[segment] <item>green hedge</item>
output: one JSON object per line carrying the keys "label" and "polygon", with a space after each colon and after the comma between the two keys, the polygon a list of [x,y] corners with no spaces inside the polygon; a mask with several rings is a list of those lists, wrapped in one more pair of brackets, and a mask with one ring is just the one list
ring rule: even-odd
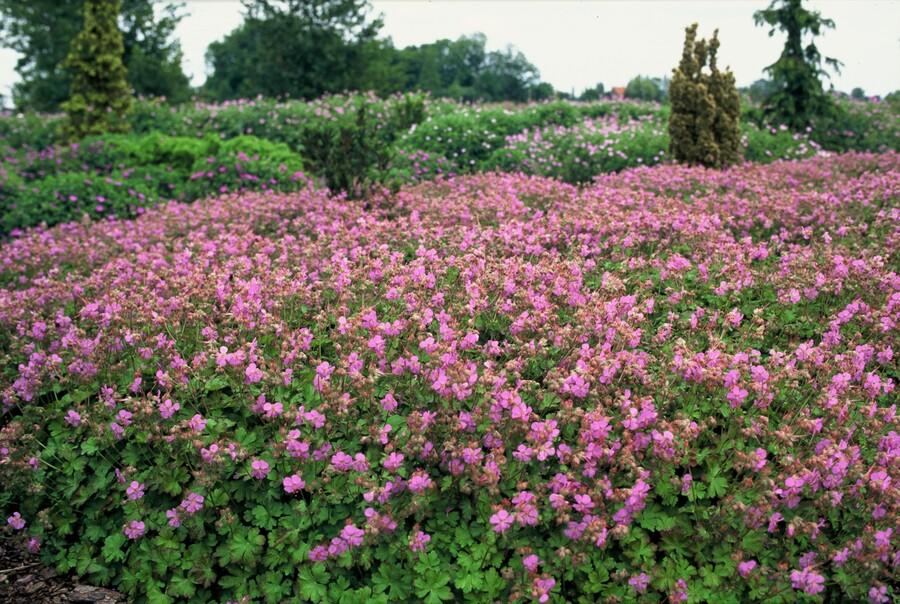
{"label": "green hedge", "polygon": [[286,145],[249,136],[241,136],[224,141],[211,136],[198,139],[175,137],[155,133],[148,135],[110,135],[88,139],[79,144],[39,152],[20,152],[16,158],[17,170],[6,170],[6,177],[0,172],[0,231],[7,232],[44,223],[49,225],[77,219],[84,215],[94,218],[108,216],[130,217],[147,207],[168,199],[190,201],[212,195],[245,190],[293,190],[305,185],[302,159]]}

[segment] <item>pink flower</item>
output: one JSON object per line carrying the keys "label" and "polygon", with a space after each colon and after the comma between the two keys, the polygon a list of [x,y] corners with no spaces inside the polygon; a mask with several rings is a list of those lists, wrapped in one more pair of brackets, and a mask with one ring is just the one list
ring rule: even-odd
{"label": "pink flower", "polygon": [[556,583],[555,579],[551,577],[544,578],[538,577],[534,577],[532,590],[533,594],[541,604],[549,601],[549,592],[552,590]]}
{"label": "pink flower", "polygon": [[400,468],[404,459],[404,455],[400,453],[396,452],[392,452],[382,463],[383,467],[389,471],[393,472]]}
{"label": "pink flower", "polygon": [[246,383],[250,384],[254,384],[259,382],[264,378],[264,373],[259,369],[255,363],[250,363],[245,370],[245,379]]}
{"label": "pink flower", "polygon": [[754,467],[754,470],[759,471],[763,469],[766,465],[767,451],[761,448],[757,448],[755,452],[755,456],[757,460],[753,467]]}
{"label": "pink flower", "polygon": [[139,538],[145,534],[145,525],[142,521],[132,520],[123,526],[123,533],[130,539],[134,540]]}
{"label": "pink flower", "polygon": [[70,425],[74,427],[79,426],[81,422],[81,418],[80,414],[73,410],[69,410],[66,415],[66,422]]}
{"label": "pink flower", "polygon": [[316,375],[313,381],[314,388],[321,393],[329,381],[334,369],[332,365],[326,361],[322,361],[316,368]]}
{"label": "pink flower", "polygon": [[731,388],[726,397],[729,402],[731,408],[735,409],[740,406],[742,402],[748,397],[748,391],[736,385]]}
{"label": "pink flower", "polygon": [[576,373],[573,373],[564,381],[562,390],[564,393],[568,393],[577,398],[582,398],[586,397],[589,391],[589,384],[582,376]]}
{"label": "pink flower", "polygon": [[37,554],[40,550],[41,543],[39,538],[35,537],[31,537],[27,544],[27,550],[33,554]]}
{"label": "pink flower", "polygon": [[754,560],[749,560],[747,561],[743,561],[738,564],[738,571],[741,577],[746,578],[756,567],[758,563]]}
{"label": "pink flower", "polygon": [[284,491],[289,494],[302,490],[305,486],[305,482],[298,474],[293,474],[293,475],[285,477],[282,482]]}
{"label": "pink flower", "polygon": [[814,595],[823,591],[825,578],[806,567],[805,569],[792,571],[790,575],[792,586],[795,590],[801,590],[810,595]]}
{"label": "pink flower", "polygon": [[179,403],[173,401],[167,398],[159,407],[159,413],[163,419],[169,419],[181,408]]}
{"label": "pink flower", "polygon": [[315,547],[310,550],[308,556],[310,560],[316,562],[323,561],[327,560],[328,556],[328,548],[322,545],[320,545]]}
{"label": "pink flower", "polygon": [[251,463],[251,473],[252,477],[261,480],[266,478],[270,470],[270,466],[265,460],[259,459],[254,459]]}
{"label": "pink flower", "polygon": [[138,500],[142,498],[144,494],[145,485],[136,481],[132,481],[126,489],[126,493],[129,500]]}
{"label": "pink flower", "polygon": [[409,490],[417,494],[426,490],[432,486],[433,482],[429,476],[422,470],[416,470],[409,480],[408,485]]}
{"label": "pink flower", "polygon": [[490,517],[489,521],[492,526],[494,531],[502,534],[511,527],[516,517],[505,510],[501,509]]}
{"label": "pink flower", "polygon": [[14,512],[12,516],[7,519],[8,524],[15,530],[20,530],[24,529],[26,525],[26,521],[22,518],[19,512]]}
{"label": "pink flower", "polygon": [[874,487],[883,492],[887,491],[891,483],[891,479],[885,470],[879,470],[871,473],[869,478],[870,482]]}
{"label": "pink flower", "polygon": [[265,402],[262,406],[264,416],[268,419],[274,419],[281,416],[284,410],[282,403],[277,403]]}
{"label": "pink flower", "polygon": [[628,584],[639,593],[644,593],[648,586],[650,581],[650,577],[645,573],[640,573],[640,574],[633,576],[628,580]]}
{"label": "pink flower", "polygon": [[198,433],[202,432],[205,428],[207,423],[201,414],[196,414],[189,420],[188,425],[194,432]]}
{"label": "pink flower", "polygon": [[870,588],[868,592],[868,599],[871,604],[886,604],[890,601],[887,595],[887,587],[884,585],[875,585]]}
{"label": "pink flower", "polygon": [[189,514],[194,514],[203,508],[205,498],[200,494],[193,492],[189,492],[186,498],[181,503],[179,507]]}
{"label": "pink flower", "polygon": [[169,526],[176,528],[181,527],[181,521],[179,512],[177,508],[172,508],[168,510],[167,509],[166,514],[168,521]]}
{"label": "pink flower", "polygon": [[365,534],[364,530],[360,529],[352,524],[347,524],[342,530],[340,536],[352,547],[356,547],[362,544]]}
{"label": "pink flower", "polygon": [[536,554],[531,554],[523,558],[523,565],[529,573],[533,573],[537,572],[537,569],[540,563],[540,559]]}
{"label": "pink flower", "polygon": [[121,409],[117,414],[117,420],[121,425],[126,427],[132,424],[132,420],[133,414],[129,411],[125,409]]}
{"label": "pink flower", "polygon": [[394,411],[397,407],[398,403],[391,392],[388,392],[381,400],[381,405],[384,410],[388,412]]}
{"label": "pink flower", "polygon": [[421,530],[417,530],[410,538],[409,546],[411,551],[423,551],[431,539],[431,536]]}

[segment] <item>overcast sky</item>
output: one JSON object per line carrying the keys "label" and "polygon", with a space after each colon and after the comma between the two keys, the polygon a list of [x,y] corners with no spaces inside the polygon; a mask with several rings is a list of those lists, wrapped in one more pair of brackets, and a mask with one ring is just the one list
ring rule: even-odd
{"label": "overcast sky", "polygon": [[[601,81],[608,87],[625,84],[635,74],[659,76],[669,73],[680,57],[684,27],[695,21],[700,23],[700,36],[707,37],[716,28],[720,29],[720,64],[731,66],[739,85],[746,85],[763,76],[762,69],[778,57],[784,37],[769,38],[765,28],[754,26],[752,13],[768,4],[768,0],[376,0],[371,4],[384,16],[383,36],[390,36],[398,47],[479,32],[486,34],[490,50],[514,45],[539,69],[542,78],[560,90],[578,92]],[[827,31],[818,44],[822,54],[840,59],[844,64],[841,74],[833,77],[834,87],[847,91],[859,85],[869,94],[884,94],[900,88],[900,0],[812,0],[808,4],[836,22],[836,29]],[[176,30],[184,51],[184,68],[194,84],[201,84],[206,76],[204,53],[209,43],[222,37],[242,22],[239,0],[187,0],[185,17]],[[7,94],[17,76],[14,71],[15,53],[0,48],[0,93]]]}

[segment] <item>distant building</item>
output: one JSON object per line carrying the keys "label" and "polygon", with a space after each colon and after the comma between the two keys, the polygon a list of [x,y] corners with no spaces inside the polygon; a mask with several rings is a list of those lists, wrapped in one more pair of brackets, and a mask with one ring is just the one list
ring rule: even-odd
{"label": "distant building", "polygon": [[611,91],[611,98],[617,100],[623,100],[625,97],[625,87],[613,87]]}

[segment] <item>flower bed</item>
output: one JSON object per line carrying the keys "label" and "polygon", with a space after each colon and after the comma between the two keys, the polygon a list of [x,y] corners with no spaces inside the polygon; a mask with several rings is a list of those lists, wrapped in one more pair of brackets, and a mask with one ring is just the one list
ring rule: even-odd
{"label": "flower bed", "polygon": [[632,601],[715,602],[834,600],[885,602],[897,596],[900,443],[896,405],[898,323],[900,319],[900,155],[830,156],[715,171],[661,165],[602,176],[584,190],[539,177],[486,174],[431,182],[362,204],[349,204],[310,187],[293,194],[253,193],[154,208],[132,221],[73,223],[31,232],[0,246],[0,423],[0,503],[8,532],[56,565],[150,602],[230,600],[340,602]]}

